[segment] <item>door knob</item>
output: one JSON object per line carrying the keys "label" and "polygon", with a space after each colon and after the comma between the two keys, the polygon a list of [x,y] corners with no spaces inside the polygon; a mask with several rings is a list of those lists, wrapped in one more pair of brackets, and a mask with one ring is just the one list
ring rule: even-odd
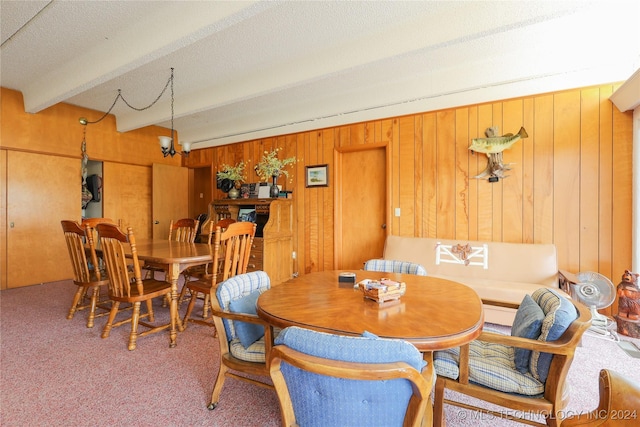
{"label": "door knob", "polygon": [[154,224],[157,225],[159,224],[159,221],[155,220],[157,221],[154,221]]}
{"label": "door knob", "polygon": [[384,229],[386,229],[387,226],[386,223],[384,224],[382,224],[381,228]]}

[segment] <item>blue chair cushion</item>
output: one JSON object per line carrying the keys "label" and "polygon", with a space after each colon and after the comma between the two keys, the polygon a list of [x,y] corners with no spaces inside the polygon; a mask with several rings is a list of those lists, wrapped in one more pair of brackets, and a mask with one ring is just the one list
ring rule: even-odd
{"label": "blue chair cushion", "polygon": [[[219,304],[222,310],[230,311],[230,302],[237,299],[242,298],[253,292],[258,291],[263,292],[270,288],[270,281],[268,275],[263,271],[255,271],[250,273],[240,274],[232,277],[218,284],[215,293]],[[224,325],[225,333],[229,342],[238,339],[234,326],[234,322],[226,318],[222,319]]]}
{"label": "blue chair cushion", "polygon": [[[545,317],[542,323],[541,333],[538,339],[540,341],[555,341],[565,332],[573,321],[578,317],[578,313],[572,303],[567,299],[554,290],[546,288],[537,289],[532,295],[532,299],[541,307]],[[546,382],[550,367],[551,362],[553,355],[549,353],[542,353],[538,351],[533,351],[531,355],[529,370],[534,377],[543,383]]]}
{"label": "blue chair cushion", "polygon": [[366,271],[390,272],[405,274],[411,274],[423,276],[427,276],[427,271],[422,265],[415,263],[403,261],[380,259],[372,259],[365,262],[363,269]]}
{"label": "blue chair cushion", "polygon": [[[315,374],[295,368],[284,362],[281,369],[286,381],[294,408],[295,417],[298,425],[310,427],[345,426],[354,426],[359,425],[376,426],[402,425],[409,400],[412,394],[411,384],[405,380],[378,381],[350,380]],[[374,336],[360,337],[343,336],[318,332],[295,327],[290,327],[283,330],[275,341],[276,345],[283,344],[300,352],[328,359],[365,363],[385,363],[403,361],[420,371],[424,365],[421,353],[411,344],[405,341],[380,338]]]}
{"label": "blue chair cushion", "polygon": [[[517,310],[511,332],[511,336],[530,339],[537,339],[541,333],[542,322],[545,316],[539,305],[527,294]],[[515,362],[515,368],[521,373],[527,373],[529,369],[531,350],[520,348],[515,348],[514,354]]]}
{"label": "blue chair cushion", "polygon": [[229,351],[235,358],[250,362],[261,363],[265,363],[266,359],[265,354],[265,344],[264,337],[261,337],[246,348],[240,341],[238,337],[229,342]]}
{"label": "blue chair cushion", "polygon": [[[520,373],[515,369],[514,356],[514,347],[505,345],[474,340],[470,343],[469,364],[469,382],[504,392],[530,396],[541,396],[544,391],[544,384],[533,377],[530,372]],[[456,380],[459,376],[459,347],[446,350],[434,352],[434,367],[438,376],[446,377]]]}
{"label": "blue chair cushion", "polygon": [[[248,348],[263,336],[264,336],[264,327],[258,324],[234,320],[233,322],[236,335],[246,350]],[[255,291],[245,296],[229,301],[229,311],[236,313],[257,314],[256,305],[257,300],[261,293],[260,291]]]}

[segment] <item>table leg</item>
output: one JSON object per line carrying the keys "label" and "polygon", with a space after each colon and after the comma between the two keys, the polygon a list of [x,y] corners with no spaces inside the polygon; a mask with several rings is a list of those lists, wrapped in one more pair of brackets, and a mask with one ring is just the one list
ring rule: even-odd
{"label": "table leg", "polygon": [[178,281],[180,272],[178,264],[170,264],[168,270],[168,280],[171,284],[170,311],[170,319],[171,324],[170,329],[170,349],[176,346],[177,327],[180,327],[180,322],[178,310]]}

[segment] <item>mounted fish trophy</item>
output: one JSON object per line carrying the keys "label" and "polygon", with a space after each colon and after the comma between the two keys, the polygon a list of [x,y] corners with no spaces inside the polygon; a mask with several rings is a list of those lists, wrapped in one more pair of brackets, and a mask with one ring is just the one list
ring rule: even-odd
{"label": "mounted fish trophy", "polygon": [[498,133],[498,127],[489,127],[485,132],[487,138],[476,138],[472,140],[469,150],[480,153],[485,153],[488,157],[488,162],[485,170],[473,178],[482,179],[488,179],[489,182],[498,182],[500,178],[505,178],[504,172],[510,170],[512,163],[504,165],[502,152],[506,149],[510,148],[514,143],[523,138],[527,138],[528,135],[523,126],[516,136],[510,133],[503,136],[496,136]]}

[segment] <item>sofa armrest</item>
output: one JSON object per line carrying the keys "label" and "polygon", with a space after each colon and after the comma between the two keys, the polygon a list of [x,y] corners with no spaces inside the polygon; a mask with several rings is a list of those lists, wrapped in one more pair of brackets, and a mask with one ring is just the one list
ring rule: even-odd
{"label": "sofa armrest", "polygon": [[571,295],[571,285],[578,283],[578,279],[577,279],[576,275],[568,271],[560,269],[558,272],[558,281],[560,289],[566,293],[567,295]]}

